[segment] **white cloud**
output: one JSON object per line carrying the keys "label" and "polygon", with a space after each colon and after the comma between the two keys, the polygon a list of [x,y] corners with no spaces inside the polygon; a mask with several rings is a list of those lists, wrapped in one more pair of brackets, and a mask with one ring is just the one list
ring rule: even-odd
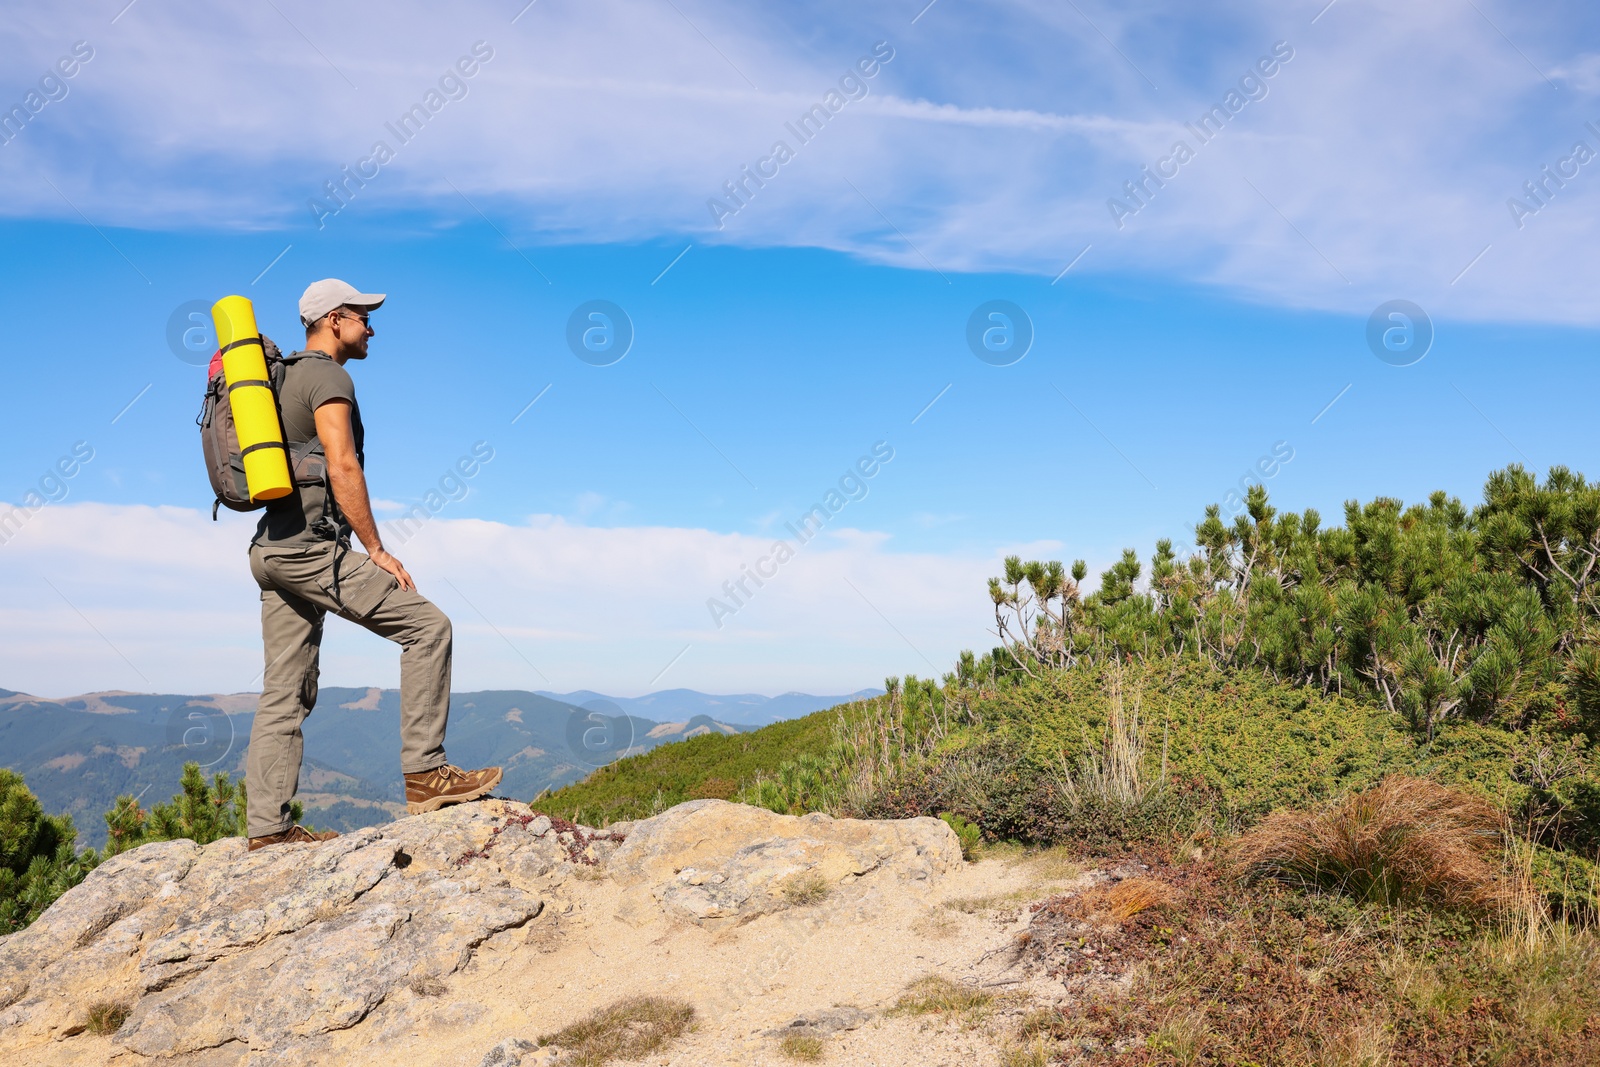
{"label": "white cloud", "polygon": [[[1142,271],[1213,284],[1261,301],[1361,313],[1396,295],[1416,300],[1441,317],[1596,322],[1583,270],[1600,227],[1600,179],[1586,173],[1519,231],[1505,201],[1584,133],[1584,100],[1562,95],[1545,77],[1588,94],[1596,82],[1595,53],[1574,50],[1559,13],[1536,17],[1505,5],[1473,5],[1345,0],[1319,17],[1254,0],[1208,9],[1084,10],[1128,58],[1118,57],[1079,14],[1040,4],[998,9],[941,5],[911,28],[899,3],[852,5],[848,20],[818,8],[800,35],[781,12],[717,2],[663,5],[607,2],[537,5],[511,27],[505,4],[462,3],[445,15],[424,4],[278,5],[321,43],[322,58],[269,5],[181,10],[143,4],[112,26],[77,27],[68,13],[28,12],[0,34],[21,70],[42,69],[75,37],[90,35],[98,51],[65,100],[51,105],[0,157],[4,212],[77,218],[39,172],[99,223],[247,228],[308,224],[307,198],[369,148],[475,39],[489,40],[496,56],[354,200],[361,207],[420,207],[466,216],[453,186],[495,208],[507,227],[532,240],[631,240],[685,232],[709,241],[825,246],[919,269],[1057,271],[1091,243],[1078,271]],[[884,37],[898,49],[863,100],[846,108],[719,232],[705,201],[786,133],[783,124],[825,93],[855,59]],[[1105,203],[1281,39],[1296,55],[1237,119],[1119,232]]]}
{"label": "white cloud", "polygon": [[1565,82],[1580,92],[1592,94],[1600,92],[1600,53],[1590,52],[1575,57],[1567,63],[1553,67],[1550,71],[1551,77]]}
{"label": "white cloud", "polygon": [[[1051,545],[1014,545],[990,554],[942,555],[893,552],[886,534],[844,529],[825,533],[804,547],[731,617],[715,628],[705,602],[771,549],[772,537],[661,527],[587,527],[546,515],[516,526],[474,519],[434,518],[400,552],[422,589],[451,615],[456,630],[455,688],[593,689],[627,695],[680,685],[710,691],[847,692],[900,673],[936,675],[948,669],[960,648],[988,649],[986,581],[1006,552],[1041,553]],[[226,515],[216,524],[202,510],[84,503],[45,507],[0,552],[0,595],[9,607],[0,620],[0,686],[54,696],[104,689],[177,692],[242,691],[255,688],[261,663],[256,589],[245,558],[254,517]],[[322,662],[324,685],[393,685],[398,682],[397,649],[337,619],[329,621]]]}

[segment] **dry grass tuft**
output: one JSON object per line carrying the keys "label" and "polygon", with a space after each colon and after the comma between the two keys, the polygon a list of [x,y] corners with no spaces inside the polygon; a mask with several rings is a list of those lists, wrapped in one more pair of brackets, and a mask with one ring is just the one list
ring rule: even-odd
{"label": "dry grass tuft", "polygon": [[786,901],[793,906],[807,906],[821,902],[829,896],[832,887],[822,875],[814,872],[803,872],[788,879],[782,886],[782,892]]}
{"label": "dry grass tuft", "polygon": [[1002,1052],[1001,1067],[1050,1067],[1052,1052],[1052,1046],[1042,1038],[1036,1037],[1031,1041],[1024,1045],[1007,1048]]}
{"label": "dry grass tuft", "polygon": [[1456,908],[1483,909],[1497,905],[1506,892],[1497,855],[1505,835],[1501,814],[1484,800],[1424,779],[1392,774],[1377,786],[1316,812],[1276,812],[1238,842],[1232,858],[1248,878],[1269,878],[1304,887],[1314,887],[1350,896],[1358,901],[1390,904],[1426,901]]}
{"label": "dry grass tuft", "polygon": [[120,1029],[127,1019],[132,1009],[124,1003],[101,1001],[90,1005],[87,1013],[86,1030],[97,1035],[110,1035]]}
{"label": "dry grass tuft", "polygon": [[409,987],[414,994],[419,997],[439,997],[445,995],[448,991],[448,987],[440,978],[429,976],[417,976],[410,981]]}
{"label": "dry grass tuft", "polygon": [[989,896],[987,897],[972,897],[954,898],[943,901],[942,906],[950,910],[970,915],[992,910],[1003,905],[1008,898],[1004,896]]}
{"label": "dry grass tuft", "polygon": [[637,1059],[655,1052],[683,1033],[694,1017],[694,1007],[683,1001],[665,997],[635,996],[622,999],[555,1033],[539,1038],[539,1046],[555,1046],[571,1053],[571,1057],[562,1061],[577,1067],[598,1067],[614,1059]]}
{"label": "dry grass tuft", "polygon": [[1150,878],[1132,878],[1117,883],[1105,891],[1105,902],[1111,918],[1120,923],[1148,910],[1168,904],[1172,896],[1170,888],[1164,883]]}
{"label": "dry grass tuft", "polygon": [[1064,902],[1063,913],[1104,925],[1120,924],[1148,910],[1168,905],[1172,899],[1172,890],[1166,883],[1153,878],[1138,877],[1126,879],[1109,885],[1097,886]]}
{"label": "dry grass tuft", "polygon": [[1020,1036],[1025,1040],[1039,1037],[1051,1039],[1063,1039],[1071,1035],[1063,1027],[1063,1019],[1059,1011],[1052,1009],[1034,1009],[1027,1012],[1023,1017],[1020,1028]]}
{"label": "dry grass tuft", "polygon": [[939,975],[928,975],[911,983],[887,1014],[894,1015],[914,1015],[955,1013],[975,1017],[993,1004],[995,996],[974,986],[959,984]]}
{"label": "dry grass tuft", "polygon": [[784,1055],[792,1059],[811,1062],[817,1061],[822,1058],[824,1048],[822,1038],[810,1035],[790,1035],[783,1038],[779,1047]]}
{"label": "dry grass tuft", "polygon": [[1393,1039],[1379,1020],[1366,1019],[1345,1029],[1323,1044],[1318,1051],[1316,1067],[1388,1067],[1392,1058]]}
{"label": "dry grass tuft", "polygon": [[952,898],[943,901],[941,906],[949,910],[969,915],[1000,916],[1015,912],[1020,906],[1038,898],[1040,886],[1033,885],[1005,893],[981,897]]}
{"label": "dry grass tuft", "polygon": [[920,936],[931,939],[945,939],[956,935],[959,931],[959,924],[952,916],[941,910],[932,910],[918,917],[912,924],[912,930]]}
{"label": "dry grass tuft", "polygon": [[1148,1036],[1147,1047],[1159,1053],[1163,1053],[1181,1067],[1188,1067],[1202,1062],[1202,1057],[1211,1042],[1211,1036],[1203,1013],[1190,1009],[1181,1009],[1171,1013],[1164,1023]]}
{"label": "dry grass tuft", "polygon": [[1022,864],[1031,876],[1042,884],[1070,881],[1082,875],[1085,869],[1083,862],[1071,849],[1061,846],[1052,846],[1037,850],[1030,850],[1015,858],[1013,862]]}
{"label": "dry grass tuft", "polygon": [[1075,813],[1087,808],[1128,812],[1136,809],[1160,793],[1168,780],[1169,731],[1163,730],[1163,748],[1159,773],[1152,775],[1147,765],[1144,732],[1140,722],[1141,698],[1136,691],[1131,711],[1124,706],[1121,671],[1117,669],[1110,678],[1110,710],[1100,745],[1086,744],[1074,773],[1063,750],[1061,766],[1055,777],[1055,783],[1070,810]]}

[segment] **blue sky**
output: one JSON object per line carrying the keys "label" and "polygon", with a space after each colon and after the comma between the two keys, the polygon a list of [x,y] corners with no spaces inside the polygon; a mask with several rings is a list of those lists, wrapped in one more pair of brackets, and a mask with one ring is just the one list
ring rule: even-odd
{"label": "blue sky", "polygon": [[[6,616],[0,685],[53,695],[96,689],[248,690],[260,660],[242,517],[211,525],[193,425],[203,373],[169,345],[169,323],[184,304],[243,292],[280,343],[297,340],[293,306],[306,282],[331,275],[391,295],[358,381],[380,518],[414,505],[479,441],[495,457],[397,553],[458,622],[457,687],[851,691],[893,673],[942,671],[960,647],[987,648],[985,578],[1008,551],[1106,564],[1124,547],[1176,540],[1264,454],[1294,454],[1267,483],[1277,504],[1337,517],[1343,500],[1447,490],[1474,501],[1486,473],[1509,462],[1600,471],[1588,426],[1595,348],[1596,162],[1574,155],[1580,139],[1599,154],[1600,56],[1593,12],[1573,4],[1530,11],[1497,4],[1223,4],[1199,18],[1177,5],[864,5],[570,4],[387,5],[382,20],[292,3],[183,15],[151,3],[12,13],[0,35],[0,103],[47,90],[52,99],[0,151],[0,282],[1,499],[15,504],[80,440],[95,454],[0,552]],[[879,440],[895,455],[797,560],[718,628],[705,605]],[[1400,298],[1422,306],[1435,334],[1425,358],[1405,367],[1379,360],[1365,338],[1374,308]],[[568,317],[594,298],[623,308],[635,337],[624,359],[595,367],[568,349]],[[968,317],[992,299],[1021,307],[1035,336],[1024,359],[994,367],[968,348]],[[393,684],[395,659],[384,642],[330,628],[323,679],[330,684]],[[322,186],[382,142],[394,153],[335,214]],[[793,152],[741,206],[723,188],[781,141]],[[387,126],[434,88],[439,108],[405,145]],[[803,144],[789,126],[838,88],[826,127]],[[1136,202],[1123,189],[1148,165],[1169,175]],[[1189,126],[1218,105],[1222,130],[1203,142]],[[40,86],[81,40],[93,57]]]}

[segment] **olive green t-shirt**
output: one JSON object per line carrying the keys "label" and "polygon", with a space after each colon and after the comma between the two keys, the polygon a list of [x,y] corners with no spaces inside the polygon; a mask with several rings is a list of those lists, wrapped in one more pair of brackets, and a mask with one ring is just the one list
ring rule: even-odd
{"label": "olive green t-shirt", "polygon": [[[352,379],[348,371],[325,354],[314,350],[288,358],[279,399],[285,441],[291,447],[317,439],[314,411],[327,401],[342,399],[349,402],[354,443],[358,461],[364,466],[364,429]],[[325,516],[343,536],[349,536],[350,528],[325,485],[297,484],[295,492],[269,503],[258,527],[254,542],[276,544],[310,542],[324,539],[312,529]]]}

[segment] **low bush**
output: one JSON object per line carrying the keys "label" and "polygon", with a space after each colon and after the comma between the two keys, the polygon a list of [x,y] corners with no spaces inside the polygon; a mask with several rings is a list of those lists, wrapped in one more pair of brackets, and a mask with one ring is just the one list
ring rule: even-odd
{"label": "low bush", "polygon": [[[104,854],[107,858],[148,842],[187,839],[206,844],[228,837],[245,836],[247,798],[244,780],[234,783],[226,772],[218,772],[208,783],[197,762],[184,763],[177,793],[167,803],[157,803],[148,811],[141,809],[135,797],[128,795],[119,796],[114,807],[104,815],[108,830],[108,841]],[[299,802],[293,801],[292,815],[298,823],[302,813]]]}
{"label": "low bush", "polygon": [[1395,716],[1357,701],[1175,659],[1123,665],[1086,665],[1015,680],[965,696],[973,722],[953,731],[929,756],[892,774],[854,814],[889,818],[952,812],[979,825],[986,838],[1065,844],[1093,853],[1170,848],[1203,826],[1220,833],[1241,830],[1276,808],[1310,804],[1376,783],[1390,771],[1416,769],[1422,756]]}
{"label": "low bush", "polygon": [[957,836],[963,859],[971,860],[982,841],[982,831],[978,826],[959,815],[943,811],[939,816],[940,820],[945,822]]}
{"label": "low bush", "polygon": [[731,778],[712,776],[704,779],[691,788],[688,794],[691,799],[710,799],[729,800],[739,792],[739,783]]}

